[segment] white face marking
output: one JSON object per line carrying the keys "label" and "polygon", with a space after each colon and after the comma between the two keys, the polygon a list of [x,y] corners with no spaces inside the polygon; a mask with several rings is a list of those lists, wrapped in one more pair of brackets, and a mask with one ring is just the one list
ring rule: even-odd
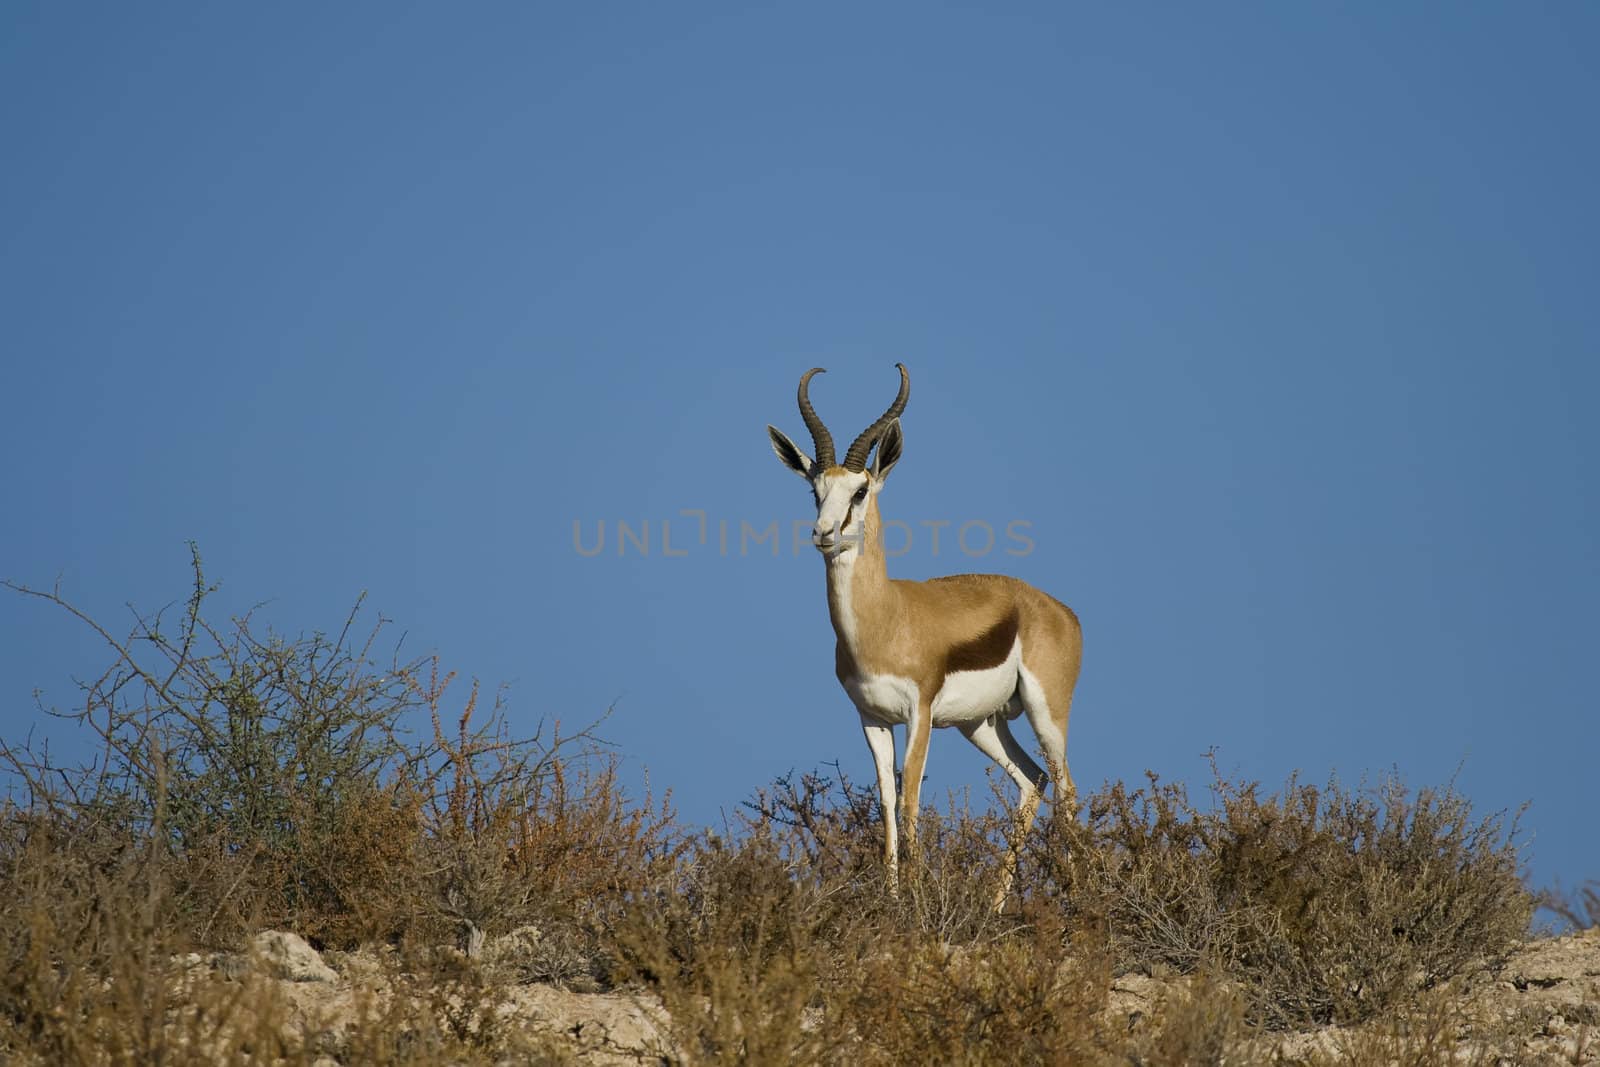
{"label": "white face marking", "polygon": [[853,650],[857,647],[857,630],[853,607],[853,563],[858,554],[852,551],[845,555],[837,554],[829,557],[826,552],[828,584],[837,608],[835,620],[837,634],[847,647]]}
{"label": "white face marking", "polygon": [[1022,645],[1019,637],[1014,643],[1005,661],[994,667],[980,670],[953,672],[946,677],[932,704],[933,726],[938,727],[984,720],[1005,707],[1018,687]]}
{"label": "white face marking", "polygon": [[819,473],[813,484],[818,510],[813,532],[813,544],[828,557],[834,559],[859,551],[864,535],[864,520],[871,496],[877,489],[866,472],[839,471]]}

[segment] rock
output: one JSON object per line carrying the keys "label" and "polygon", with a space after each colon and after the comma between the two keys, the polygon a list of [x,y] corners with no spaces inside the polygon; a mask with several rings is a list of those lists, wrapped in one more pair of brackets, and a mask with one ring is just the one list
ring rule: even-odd
{"label": "rock", "polygon": [[1592,992],[1600,992],[1600,983],[1585,982],[1597,976],[1596,960],[1600,955],[1600,927],[1555,938],[1534,940],[1514,958],[1506,973],[1513,987],[1523,992],[1554,989],[1566,983],[1574,983],[1586,987]]}
{"label": "rock", "polygon": [[334,951],[323,954],[325,961],[348,982],[359,984],[386,984],[388,976],[398,968],[396,951],[391,945],[380,946],[365,946],[354,951],[342,952]]}
{"label": "rock", "polygon": [[252,955],[272,977],[293,982],[335,982],[338,978],[336,972],[324,962],[319,954],[299,935],[283,931],[263,931],[253,938],[251,944]]}
{"label": "rock", "polygon": [[248,974],[250,968],[248,959],[238,954],[231,954],[219,953],[212,956],[211,967],[227,981],[240,981]]}
{"label": "rock", "polygon": [[520,986],[501,1010],[503,1018],[560,1039],[587,1064],[616,1065],[682,1061],[682,1054],[670,1037],[670,1020],[659,1002],[651,997],[622,994],[582,994],[559,990],[549,985]]}

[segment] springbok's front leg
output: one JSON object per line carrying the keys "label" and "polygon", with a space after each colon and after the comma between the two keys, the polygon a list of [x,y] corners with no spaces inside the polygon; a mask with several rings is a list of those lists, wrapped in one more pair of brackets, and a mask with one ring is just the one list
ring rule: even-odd
{"label": "springbok's front leg", "polygon": [[898,849],[894,738],[892,728],[868,720],[863,716],[862,727],[875,764],[881,816],[884,828],[884,859],[891,895],[898,895],[897,863]]}
{"label": "springbok's front leg", "polygon": [[921,857],[918,835],[920,812],[920,793],[928,754],[932,723],[931,704],[925,700],[919,700],[913,717],[907,725],[907,743],[901,783],[901,808],[906,825],[904,829],[908,855],[913,865],[920,869]]}

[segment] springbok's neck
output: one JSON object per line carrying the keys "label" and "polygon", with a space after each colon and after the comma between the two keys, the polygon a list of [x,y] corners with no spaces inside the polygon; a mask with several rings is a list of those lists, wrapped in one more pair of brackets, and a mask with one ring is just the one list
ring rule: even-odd
{"label": "springbok's neck", "polygon": [[894,590],[887,576],[880,521],[875,495],[871,500],[863,520],[862,539],[860,547],[826,560],[830,616],[837,635],[853,652],[859,650],[862,640],[888,634],[894,612]]}

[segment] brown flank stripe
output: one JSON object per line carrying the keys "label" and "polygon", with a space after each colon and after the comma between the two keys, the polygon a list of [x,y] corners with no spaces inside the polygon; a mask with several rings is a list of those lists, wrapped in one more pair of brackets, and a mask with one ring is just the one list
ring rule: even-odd
{"label": "brown flank stripe", "polygon": [[945,677],[955,671],[976,671],[996,667],[1005,661],[1014,646],[1020,626],[1020,614],[1014,606],[1008,614],[975,638],[952,646],[946,656],[943,669]]}

